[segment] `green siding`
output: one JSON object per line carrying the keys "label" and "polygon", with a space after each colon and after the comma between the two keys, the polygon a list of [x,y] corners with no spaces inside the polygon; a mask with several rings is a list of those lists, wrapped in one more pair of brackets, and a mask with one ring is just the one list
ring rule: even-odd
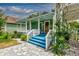
{"label": "green siding", "polygon": [[20,29],[20,24],[16,25],[18,24],[7,24],[7,31],[15,31],[19,30],[24,31],[26,28],[24,24],[23,24],[21,28]]}

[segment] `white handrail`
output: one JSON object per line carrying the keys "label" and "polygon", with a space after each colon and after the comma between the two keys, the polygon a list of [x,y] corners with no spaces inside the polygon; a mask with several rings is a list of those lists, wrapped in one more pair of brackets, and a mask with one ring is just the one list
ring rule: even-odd
{"label": "white handrail", "polygon": [[27,33],[27,42],[33,35],[33,30],[31,30],[31,31]]}
{"label": "white handrail", "polygon": [[49,30],[49,31],[46,36],[46,49],[47,51],[49,47],[52,40],[52,30]]}
{"label": "white handrail", "polygon": [[27,33],[27,41],[33,36],[41,34],[40,33],[40,31],[36,29],[32,29],[31,31]]}

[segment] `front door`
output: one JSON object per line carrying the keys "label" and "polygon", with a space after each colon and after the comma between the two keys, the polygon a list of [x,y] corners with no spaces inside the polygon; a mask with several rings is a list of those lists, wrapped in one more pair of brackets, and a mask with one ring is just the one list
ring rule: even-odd
{"label": "front door", "polygon": [[44,30],[47,34],[49,30],[49,24],[50,26],[49,22],[50,23],[49,21],[45,21],[44,24]]}

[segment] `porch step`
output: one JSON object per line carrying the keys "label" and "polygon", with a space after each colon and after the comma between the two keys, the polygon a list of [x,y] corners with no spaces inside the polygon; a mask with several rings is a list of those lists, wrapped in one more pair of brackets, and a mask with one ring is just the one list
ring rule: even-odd
{"label": "porch step", "polygon": [[45,37],[45,35],[39,34],[41,35],[32,36],[34,37],[30,38],[28,42],[32,44],[36,45],[40,47],[45,48],[46,44]]}
{"label": "porch step", "polygon": [[45,41],[45,37],[43,36],[42,36],[36,35],[38,36],[33,36],[32,38],[40,40]]}
{"label": "porch step", "polygon": [[32,38],[31,41],[37,42],[43,44],[45,44],[45,41],[39,40]]}
{"label": "porch step", "polygon": [[45,45],[43,44],[39,44],[41,43],[35,42],[30,40],[29,43],[39,46],[43,48],[45,48]]}
{"label": "porch step", "polygon": [[39,35],[42,36],[46,36],[46,33],[43,32]]}

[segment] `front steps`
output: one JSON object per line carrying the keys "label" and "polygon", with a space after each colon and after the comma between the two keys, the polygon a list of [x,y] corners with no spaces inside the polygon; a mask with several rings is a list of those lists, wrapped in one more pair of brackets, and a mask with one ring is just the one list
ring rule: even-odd
{"label": "front steps", "polygon": [[44,48],[46,47],[46,43],[45,38],[46,34],[44,33],[39,34],[41,35],[32,36],[34,37],[30,38],[28,42],[30,43],[38,46]]}

